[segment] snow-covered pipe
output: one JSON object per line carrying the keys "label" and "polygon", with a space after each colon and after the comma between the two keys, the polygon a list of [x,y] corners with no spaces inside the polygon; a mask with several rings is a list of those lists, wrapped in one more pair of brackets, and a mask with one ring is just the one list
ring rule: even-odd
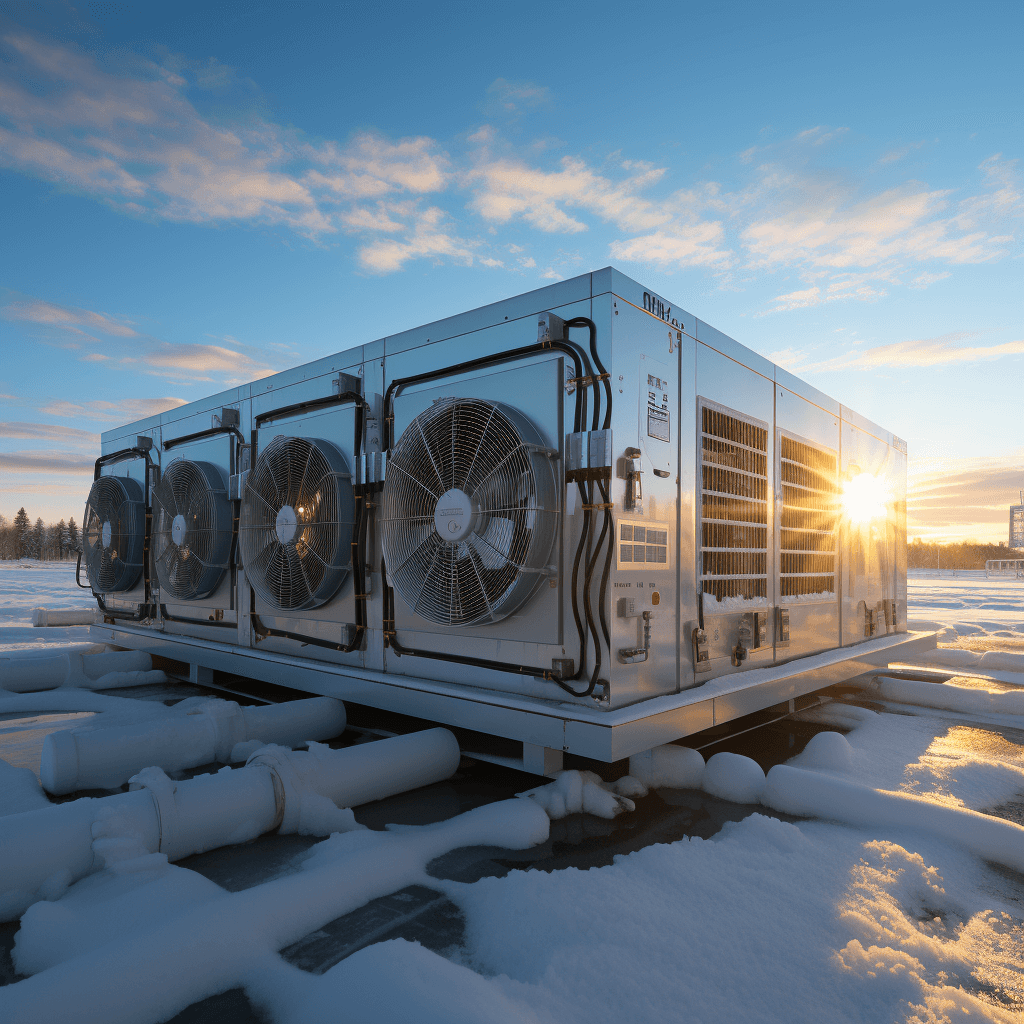
{"label": "snow-covered pipe", "polygon": [[438,728],[335,750],[314,744],[310,751],[289,751],[279,747],[265,747],[253,755],[245,767],[175,782],[158,768],[147,768],[132,780],[131,791],[102,798],[86,798],[5,817],[0,832],[0,921],[13,920],[39,899],[56,898],[72,882],[117,861],[162,852],[172,861],[221,846],[245,842],[276,828],[282,833],[310,831],[304,809],[323,819],[322,807],[351,807],[449,778],[457,768],[461,757],[456,739],[448,730]]}
{"label": "snow-covered pipe", "polygon": [[214,698],[189,707],[187,713],[119,727],[58,731],[44,737],[39,779],[50,794],[62,795],[86,789],[119,787],[144,767],[155,766],[171,772],[219,761],[243,760],[253,747],[238,757],[231,756],[236,745],[249,742],[276,743],[288,747],[333,738],[345,730],[346,717],[343,702],[329,697],[318,697],[265,706],[240,707],[236,702]]}
{"label": "snow-covered pipe", "polygon": [[35,627],[50,627],[84,625],[93,624],[99,620],[99,612],[96,607],[80,609],[58,609],[36,608],[31,611],[32,625]]}
{"label": "snow-covered pipe", "polygon": [[129,650],[95,654],[83,654],[76,650],[62,651],[41,655],[16,655],[0,659],[0,689],[16,692],[31,692],[67,686],[91,689],[102,689],[146,683],[167,681],[163,672],[152,670],[152,657],[145,652]]}

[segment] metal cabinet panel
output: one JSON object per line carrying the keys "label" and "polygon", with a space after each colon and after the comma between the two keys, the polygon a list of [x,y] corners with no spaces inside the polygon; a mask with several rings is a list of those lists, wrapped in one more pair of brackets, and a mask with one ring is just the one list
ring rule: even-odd
{"label": "metal cabinet panel", "polygon": [[774,581],[774,611],[769,625],[774,634],[776,661],[787,661],[803,655],[835,647],[839,642],[839,466],[840,422],[838,416],[782,387],[776,387],[775,530],[776,571]]}
{"label": "metal cabinet panel", "polygon": [[[703,606],[703,623],[707,635],[709,660],[698,667],[697,680],[771,663],[774,656],[769,629],[762,638],[754,633],[754,614],[769,618],[772,596],[771,585],[776,569],[773,543],[775,510],[772,498],[772,468],[775,461],[774,382],[699,342],[696,348],[696,447],[692,456],[696,466],[697,495],[695,543],[697,595]],[[732,656],[737,647],[743,647],[742,659]],[[683,629],[686,638],[695,622]],[[747,628],[753,630],[749,639],[744,640]]]}

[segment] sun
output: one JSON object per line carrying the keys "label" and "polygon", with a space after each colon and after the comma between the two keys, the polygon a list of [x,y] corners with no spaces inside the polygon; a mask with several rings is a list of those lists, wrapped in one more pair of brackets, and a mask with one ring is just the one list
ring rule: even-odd
{"label": "sun", "polygon": [[876,519],[884,519],[887,514],[888,491],[883,480],[868,473],[861,473],[844,484],[841,502],[845,517],[852,523],[866,523]]}

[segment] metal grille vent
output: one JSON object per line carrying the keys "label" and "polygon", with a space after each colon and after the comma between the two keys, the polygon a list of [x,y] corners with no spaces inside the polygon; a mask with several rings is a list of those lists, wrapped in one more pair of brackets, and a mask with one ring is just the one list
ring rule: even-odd
{"label": "metal grille vent", "polygon": [[522,606],[542,579],[553,571],[548,564],[557,531],[557,492],[550,458],[557,453],[546,448],[538,431],[527,419],[509,407],[481,400],[441,398],[409,424],[389,458],[379,519],[390,583],[417,615],[448,627],[500,621]]}
{"label": "metal grille vent", "polygon": [[782,434],[780,451],[781,483],[783,503],[780,540],[780,597],[790,597],[834,594],[835,590],[836,539],[835,532],[838,502],[837,459],[835,453],[813,447]]}
{"label": "metal grille vent", "polygon": [[83,551],[89,583],[96,593],[109,593],[130,590],[138,579],[143,567],[146,521],[146,508],[143,490],[140,484],[129,478],[103,476],[93,483],[84,512]]}
{"label": "metal grille vent", "polygon": [[168,466],[153,494],[154,527],[152,543],[155,567],[162,593],[179,600],[202,599],[214,591],[227,567],[232,537],[232,513],[221,471],[211,463],[176,460]]}
{"label": "metal grille vent", "polygon": [[707,406],[701,406],[701,586],[703,593],[721,600],[728,598],[763,599],[767,594],[767,428]]}
{"label": "metal grille vent", "polygon": [[280,609],[308,609],[321,605],[331,598],[349,573],[354,515],[354,502],[349,468],[342,452],[328,441],[278,435],[260,453],[246,483],[239,524],[239,544],[247,577],[261,599]]}

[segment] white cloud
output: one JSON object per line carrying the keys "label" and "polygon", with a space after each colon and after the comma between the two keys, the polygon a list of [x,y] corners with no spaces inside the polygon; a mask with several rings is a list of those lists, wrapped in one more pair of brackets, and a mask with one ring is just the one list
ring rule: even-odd
{"label": "white cloud", "polygon": [[42,414],[60,418],[113,423],[119,425],[150,417],[186,404],[186,400],[179,398],[166,397],[162,398],[124,399],[117,402],[98,400],[75,402],[67,400],[55,400],[40,408]]}
{"label": "white cloud", "polygon": [[626,230],[650,230],[665,224],[671,217],[653,202],[639,197],[638,192],[660,181],[666,170],[645,165],[624,179],[616,181],[594,172],[581,158],[567,156],[561,159],[558,170],[548,171],[531,166],[519,158],[503,157],[493,158],[484,150],[476,166],[464,176],[474,194],[469,207],[490,223],[504,224],[518,217],[544,232],[576,233],[587,230],[587,224],[568,214],[565,208],[585,210]]}
{"label": "white cloud", "polygon": [[515,114],[524,109],[531,109],[550,103],[550,94],[548,88],[529,81],[512,81],[499,77],[493,81],[487,90],[488,102],[484,105],[487,109],[505,114]]}
{"label": "white cloud", "polygon": [[137,332],[128,324],[101,313],[74,307],[65,307],[39,299],[29,299],[11,303],[3,308],[4,319],[30,322],[62,329],[79,334],[85,333],[82,328],[112,336],[131,338],[138,337]]}
{"label": "white cloud", "polygon": [[439,207],[431,207],[416,216],[414,225],[403,239],[386,238],[375,241],[363,246],[359,251],[359,260],[364,268],[379,273],[387,273],[399,270],[411,259],[426,257],[435,259],[446,257],[454,262],[469,265],[474,261],[473,244],[447,231],[444,226],[448,216]]}
{"label": "white cloud", "polygon": [[720,222],[704,222],[691,225],[681,225],[668,231],[659,231],[648,235],[611,243],[610,250],[612,258],[635,262],[649,262],[665,267],[690,267],[697,266],[722,267],[731,263],[732,253],[727,249],[720,248],[724,233]]}
{"label": "white cloud", "polygon": [[[223,127],[203,118],[187,99],[188,79],[153,63],[137,62],[135,76],[112,74],[79,52],[25,35],[9,35],[5,41],[20,59],[0,88],[0,163],[90,194],[126,212],[169,220],[200,222],[240,220],[279,224],[313,238],[338,231],[334,208],[339,202],[401,192],[420,194],[444,188],[446,158],[429,138],[393,141],[365,132],[344,145],[330,141],[317,146],[301,140],[297,133],[257,118]],[[220,66],[197,70],[192,77],[203,87],[226,84],[230,78]]]}
{"label": "white cloud", "polygon": [[98,445],[100,440],[99,434],[75,428],[49,424],[17,422],[0,422],[0,437],[15,439],[32,439],[56,441],[76,446],[91,445]]}
{"label": "white cloud", "polygon": [[91,475],[94,471],[94,460],[82,455],[75,454],[71,455],[57,451],[19,451],[15,452],[0,452],[0,469],[10,473],[49,473],[58,472],[62,474]]}
{"label": "white cloud", "polygon": [[934,338],[910,340],[842,354],[826,361],[801,367],[801,372],[847,369],[875,369],[885,367],[901,368],[946,366],[987,361],[1024,354],[1024,339],[990,346],[966,346],[959,343],[973,335],[967,333],[955,332]]}

